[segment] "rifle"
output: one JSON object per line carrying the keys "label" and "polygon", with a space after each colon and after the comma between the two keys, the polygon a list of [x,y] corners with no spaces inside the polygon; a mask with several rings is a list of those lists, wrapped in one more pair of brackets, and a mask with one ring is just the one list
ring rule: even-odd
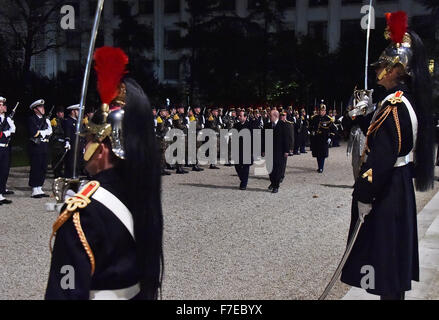
{"label": "rifle", "polygon": [[[39,128],[38,127],[38,131],[42,130],[43,127],[46,122],[46,119],[50,119],[52,115],[53,111],[55,107],[54,104],[51,109],[47,115],[45,113],[43,116],[43,120]],[[33,137],[29,139],[36,144],[40,144],[41,142],[41,137]]]}
{"label": "rifle", "polygon": [[[15,112],[19,104],[19,102],[18,101],[16,105],[8,117],[5,116],[5,120],[2,124],[0,128],[0,132],[4,131],[5,125],[6,127],[7,119],[8,118],[10,118],[12,121],[15,114]],[[7,140],[7,144],[9,143],[11,136],[9,136]]]}

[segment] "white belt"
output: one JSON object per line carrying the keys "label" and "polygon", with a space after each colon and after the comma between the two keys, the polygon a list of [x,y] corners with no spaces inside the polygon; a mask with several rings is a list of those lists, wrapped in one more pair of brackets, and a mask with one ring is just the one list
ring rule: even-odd
{"label": "white belt", "polygon": [[140,284],[138,283],[128,288],[113,290],[94,290],[90,291],[90,294],[89,299],[92,300],[129,300],[135,297],[140,291]]}
{"label": "white belt", "polygon": [[8,147],[8,144],[0,144],[0,147]]}
{"label": "white belt", "polygon": [[398,157],[396,162],[394,166],[395,167],[401,167],[407,165],[410,161],[410,154],[408,154],[408,155],[400,157]]}

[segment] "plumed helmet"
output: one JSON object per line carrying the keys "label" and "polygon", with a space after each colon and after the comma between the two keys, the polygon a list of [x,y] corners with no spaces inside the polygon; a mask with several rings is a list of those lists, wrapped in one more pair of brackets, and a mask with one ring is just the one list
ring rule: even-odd
{"label": "plumed helmet", "polygon": [[380,79],[394,67],[398,64],[402,66],[406,74],[410,76],[412,75],[411,63],[413,55],[411,38],[407,30],[407,14],[403,11],[400,11],[392,13],[386,13],[387,26],[384,35],[387,40],[392,40],[388,47],[384,50],[377,61],[370,65],[374,67],[384,67],[383,74],[377,76]]}

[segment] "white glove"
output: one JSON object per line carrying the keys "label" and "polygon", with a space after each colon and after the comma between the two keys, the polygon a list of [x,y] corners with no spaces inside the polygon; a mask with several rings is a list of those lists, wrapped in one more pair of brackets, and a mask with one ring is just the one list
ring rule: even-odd
{"label": "white glove", "polygon": [[11,135],[11,133],[8,129],[7,131],[3,131],[4,136],[7,138]]}
{"label": "white glove", "polygon": [[363,223],[365,218],[371,211],[372,209],[372,204],[364,203],[363,203],[359,201],[358,202],[359,218]]}
{"label": "white glove", "polygon": [[64,148],[68,150],[72,149],[71,148],[70,142],[68,141],[66,141],[65,144]]}
{"label": "white glove", "polygon": [[327,140],[328,144],[331,144],[331,139],[330,138]]}

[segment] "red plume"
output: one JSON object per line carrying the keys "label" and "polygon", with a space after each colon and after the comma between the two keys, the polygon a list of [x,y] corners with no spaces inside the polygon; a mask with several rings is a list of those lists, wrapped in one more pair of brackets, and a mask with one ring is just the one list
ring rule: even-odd
{"label": "red plume", "polygon": [[405,34],[407,30],[408,24],[407,14],[403,11],[396,11],[398,12],[391,13],[387,13],[385,14],[387,22],[387,25],[389,29],[390,35],[391,38],[394,43],[402,43],[403,41],[404,34]]}
{"label": "red plume", "polygon": [[128,56],[119,48],[105,46],[96,50],[94,54],[95,65],[94,67],[97,73],[97,87],[102,103],[109,104],[118,95],[118,87],[123,76],[128,72],[124,69],[128,63]]}

